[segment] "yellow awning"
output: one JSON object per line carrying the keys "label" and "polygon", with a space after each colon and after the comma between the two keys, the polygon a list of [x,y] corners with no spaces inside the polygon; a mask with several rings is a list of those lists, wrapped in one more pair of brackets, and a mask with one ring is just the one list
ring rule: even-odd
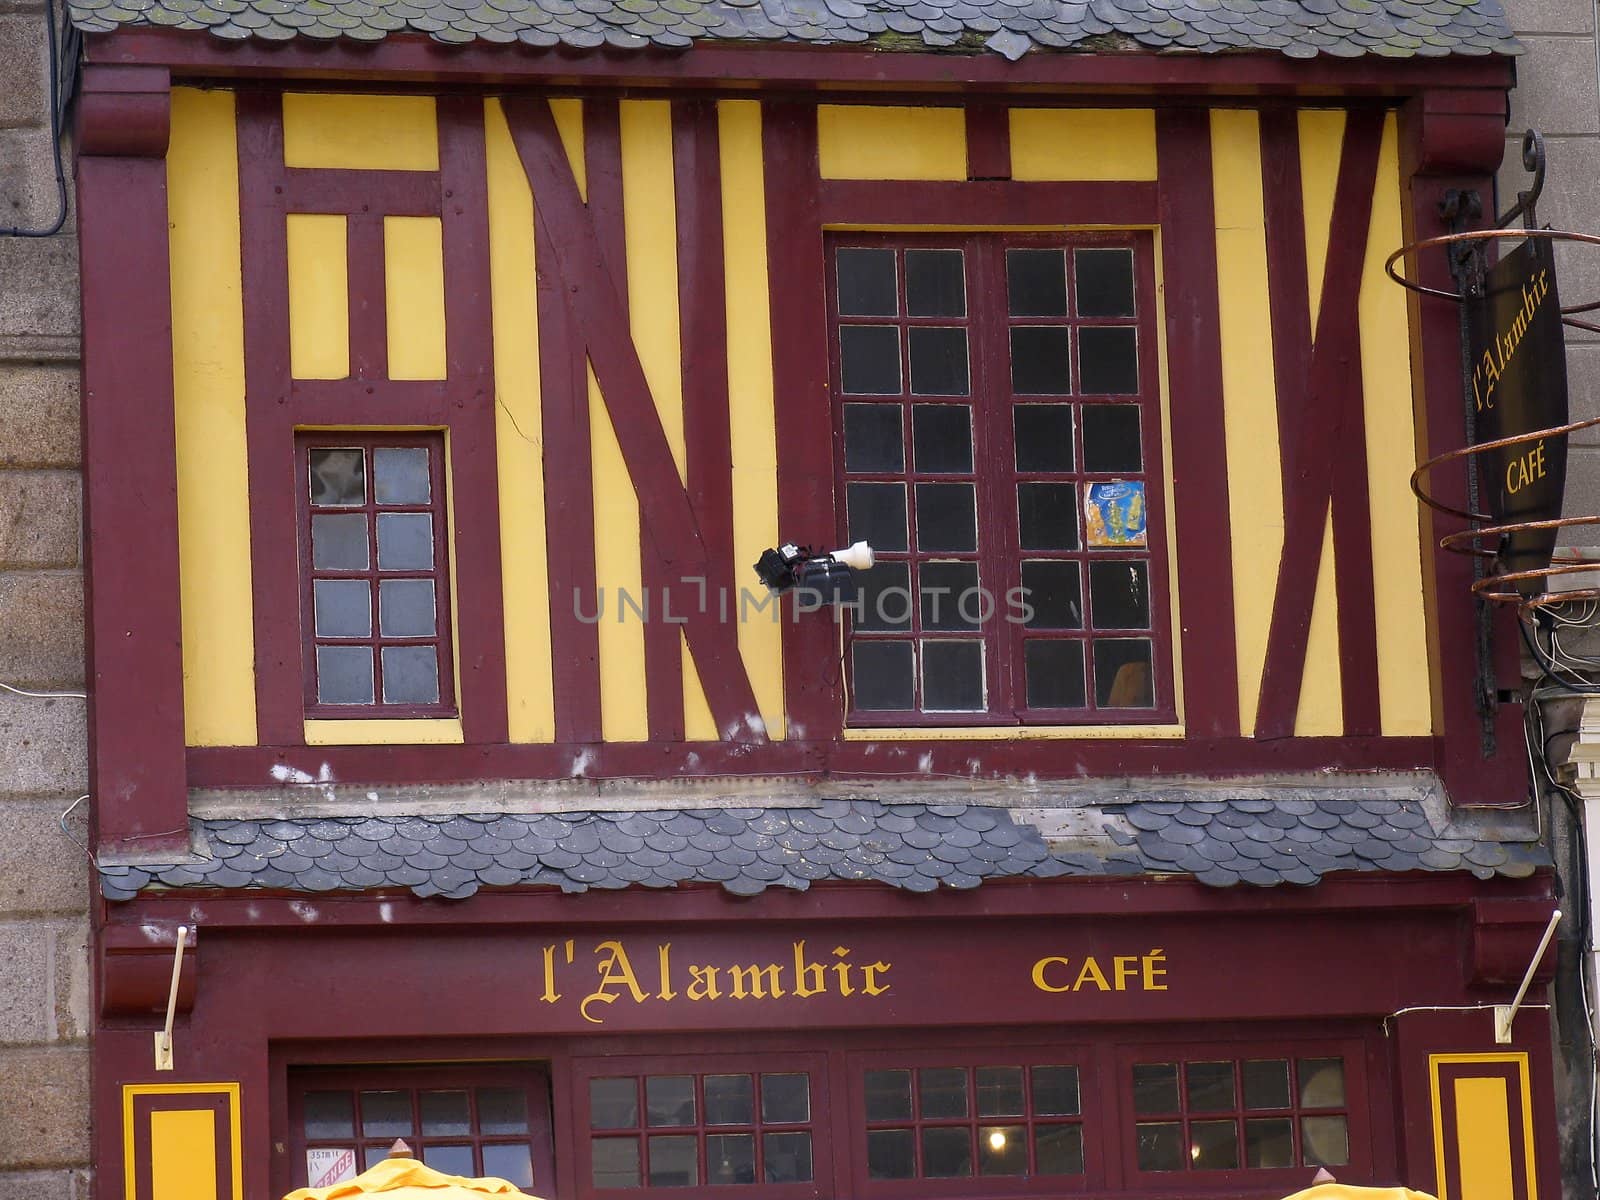
{"label": "yellow awning", "polygon": [[283,1200],[342,1200],[380,1193],[388,1200],[479,1200],[484,1196],[529,1200],[535,1200],[504,1179],[490,1177],[472,1179],[440,1173],[412,1158],[388,1157],[353,1179],[324,1188],[302,1188],[291,1193]]}
{"label": "yellow awning", "polygon": [[1430,1195],[1402,1187],[1366,1187],[1328,1182],[1319,1184],[1295,1193],[1283,1200],[1436,1200]]}

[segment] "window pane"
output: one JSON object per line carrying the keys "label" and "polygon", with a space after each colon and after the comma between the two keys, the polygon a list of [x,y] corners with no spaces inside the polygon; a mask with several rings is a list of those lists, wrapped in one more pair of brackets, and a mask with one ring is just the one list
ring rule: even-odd
{"label": "window pane", "polygon": [[1084,1162],[1081,1126],[1072,1125],[1035,1126],[1034,1145],[1037,1172],[1041,1175],[1083,1174]]}
{"label": "window pane", "polygon": [[1135,561],[1092,562],[1089,566],[1091,614],[1095,628],[1149,628],[1150,622],[1147,564]]}
{"label": "window pane", "polygon": [[639,1142],[635,1137],[622,1138],[591,1138],[591,1166],[594,1186],[598,1189],[609,1188],[638,1188],[641,1184]]}
{"label": "window pane", "polygon": [[693,1076],[649,1076],[646,1080],[646,1099],[647,1123],[651,1126],[690,1126],[696,1123],[695,1082]]}
{"label": "window pane", "polygon": [[810,1132],[778,1132],[763,1134],[764,1180],[769,1183],[806,1182],[813,1179],[812,1140]]}
{"label": "window pane", "polygon": [[1347,1119],[1342,1116],[1317,1116],[1301,1118],[1302,1146],[1303,1158],[1306,1165],[1338,1166],[1346,1164],[1349,1157]]}
{"label": "window pane", "polygon": [[348,1092],[319,1091],[306,1093],[304,1097],[304,1135],[307,1140],[318,1140],[354,1137],[354,1120],[352,1095]]}
{"label": "window pane", "polygon": [[754,1120],[754,1107],[752,1077],[747,1074],[733,1075],[706,1075],[703,1080],[706,1125],[752,1124]]}
{"label": "window pane", "polygon": [[1033,629],[1076,629],[1082,627],[1082,614],[1079,567],[1076,562],[1053,560],[1024,561],[1021,566],[1021,585],[1025,592],[1026,603],[1032,610],[1031,617],[1024,612],[1026,627]]}
{"label": "window pane", "polygon": [[638,1126],[637,1081],[631,1077],[590,1079],[590,1129],[617,1129],[632,1128]]}
{"label": "window pane", "polygon": [[1297,1068],[1301,1106],[1309,1108],[1342,1107],[1345,1103],[1344,1073],[1342,1059],[1338,1058],[1298,1059]]}
{"label": "window pane", "polygon": [[488,1135],[524,1133],[528,1131],[527,1096],[521,1089],[507,1088],[481,1088],[476,1090],[480,1133]]}
{"label": "window pane", "polygon": [[1008,298],[1008,312],[1014,316],[1062,316],[1067,314],[1067,302],[1064,252],[1058,249],[1011,249],[1006,252]]}
{"label": "window pane", "polygon": [[905,254],[907,309],[909,316],[964,316],[966,311],[964,288],[963,255],[960,250],[926,250],[908,249]]}
{"label": "window pane", "polygon": [[1138,392],[1137,334],[1134,327],[1084,327],[1079,330],[1079,365],[1081,390],[1086,395],[1109,394],[1134,394]]}
{"label": "window pane", "polygon": [[865,711],[891,711],[908,710],[914,707],[913,684],[913,648],[909,641],[858,640],[852,643],[852,694],[855,709]]}
{"label": "window pane", "polygon": [[836,254],[839,313],[846,315],[894,315],[898,312],[894,251],[889,249],[861,248],[840,248]]}
{"label": "window pane", "polygon": [[1289,1108],[1290,1104],[1288,1061],[1283,1059],[1246,1061],[1242,1065],[1244,1108],[1253,1110]]}
{"label": "window pane", "polygon": [[319,570],[363,570],[369,566],[367,531],[367,518],[363,513],[347,514],[318,514],[311,518],[313,567]]}
{"label": "window pane", "polygon": [[370,704],[374,702],[374,682],[373,659],[370,648],[357,646],[318,646],[315,653],[317,668],[317,690],[319,702],[327,704]]}
{"label": "window pane", "polygon": [[1192,1121],[1189,1128],[1191,1142],[1190,1151],[1191,1162],[1195,1169],[1236,1169],[1239,1163],[1237,1128],[1234,1121]]}
{"label": "window pane", "polygon": [[1164,1064],[1137,1064],[1133,1066],[1134,1110],[1137,1115],[1156,1115],[1180,1112],[1177,1064]]}
{"label": "window pane", "polygon": [[423,1135],[432,1136],[467,1136],[472,1133],[467,1091],[423,1091],[420,1096],[420,1103]]}
{"label": "window pane", "polygon": [[1192,1062],[1185,1065],[1185,1077],[1188,1111],[1192,1113],[1229,1112],[1235,1108],[1235,1092],[1232,1061],[1219,1062]]}
{"label": "window pane", "polygon": [[1094,663],[1096,702],[1100,707],[1125,708],[1148,708],[1154,706],[1151,659],[1151,643],[1145,639],[1099,639],[1094,642]]}
{"label": "window pane", "polygon": [[845,469],[852,472],[898,472],[904,468],[902,409],[898,404],[857,404],[844,405]]}
{"label": "window pane", "polygon": [[434,564],[433,517],[427,513],[410,514],[382,513],[377,516],[378,565],[380,570],[431,570]]}
{"label": "window pane", "polygon": [[923,663],[923,711],[971,712],[984,710],[983,643],[976,641],[925,640],[921,643]]}
{"label": "window pane", "polygon": [[377,505],[422,505],[430,502],[429,451],[421,447],[379,447],[374,450],[374,495]]}
{"label": "window pane", "polygon": [[1084,470],[1092,472],[1137,472],[1142,470],[1142,454],[1140,440],[1140,409],[1134,404],[1085,404],[1082,410],[1084,445]]}
{"label": "window pane", "polygon": [[1037,483],[1018,484],[1018,511],[1020,546],[1025,550],[1070,550],[1079,547],[1076,490],[1072,484]]}
{"label": "window pane", "polygon": [[1137,1161],[1138,1169],[1142,1171],[1174,1171],[1184,1169],[1185,1156],[1181,1123],[1168,1123],[1141,1123],[1136,1125]]}
{"label": "window pane", "polygon": [[404,1137],[413,1134],[413,1118],[410,1092],[396,1090],[363,1091],[360,1096],[363,1137]]}
{"label": "window pane", "polygon": [[698,1186],[697,1138],[693,1136],[672,1135],[668,1136],[653,1136],[648,1139],[649,1186],[665,1187]]}
{"label": "window pane", "polygon": [[1067,394],[1071,392],[1069,330],[1064,327],[1028,327],[1012,327],[1010,334],[1012,389],[1018,395],[1038,395]]}
{"label": "window pane", "polygon": [[963,1068],[926,1068],[918,1072],[920,1118],[925,1120],[935,1118],[955,1118],[966,1117],[969,1111],[967,1070]]}
{"label": "window pane", "polygon": [[365,503],[364,450],[357,448],[313,448],[308,451],[309,483],[311,504],[321,506],[358,506]]}
{"label": "window pane", "polygon": [[976,1070],[977,1115],[981,1117],[1024,1116],[1023,1072],[1021,1067],[981,1067]]}
{"label": "window pane", "polygon": [[1060,404],[1021,404],[1013,409],[1016,467],[1019,472],[1068,471],[1073,470],[1074,456],[1071,406]]}
{"label": "window pane", "polygon": [[859,600],[859,615],[855,617],[854,629],[862,631],[886,631],[909,630],[911,626],[912,599],[909,581],[909,564],[902,562],[879,562],[871,568],[856,575],[860,585]]}
{"label": "window pane", "polygon": [[915,1176],[915,1164],[913,1131],[909,1129],[869,1130],[867,1140],[868,1173],[870,1179],[909,1179]]}
{"label": "window pane", "polygon": [[313,581],[316,634],[323,637],[368,637],[371,632],[371,608],[369,584],[366,580],[321,579]]}
{"label": "window pane", "polygon": [[864,1077],[866,1119],[871,1122],[910,1118],[912,1114],[911,1097],[911,1073],[908,1069],[866,1070]]}
{"label": "window pane", "polygon": [[707,1181],[711,1184],[745,1184],[755,1182],[755,1164],[754,1135],[749,1133],[734,1134],[710,1134],[706,1135]]}
{"label": "window pane", "polygon": [[1245,1127],[1246,1166],[1253,1168],[1278,1168],[1294,1166],[1291,1122],[1288,1118],[1246,1119]]}
{"label": "window pane", "polygon": [[901,393],[899,330],[892,326],[846,326],[839,327],[842,391],[852,394],[897,394]]}
{"label": "window pane", "polygon": [[1033,1111],[1035,1116],[1077,1115],[1080,1111],[1078,1068],[1069,1066],[1041,1066],[1030,1070]]}
{"label": "window pane", "polygon": [[781,1073],[761,1075],[762,1119],[763,1123],[797,1123],[810,1121],[809,1076],[803,1073]]}
{"label": "window pane", "polygon": [[1029,640],[1025,646],[1026,690],[1028,708],[1082,708],[1086,702],[1083,645],[1079,641]]}
{"label": "window pane", "polygon": [[969,391],[969,371],[966,330],[959,327],[912,327],[909,331],[909,347],[911,390],[916,395],[966,395]]}
{"label": "window pane", "polygon": [[907,547],[906,504],[905,486],[901,484],[871,483],[852,483],[847,486],[848,529],[850,540],[866,540],[879,552],[904,551]]}
{"label": "window pane", "polygon": [[1077,297],[1077,314],[1082,317],[1134,316],[1133,254],[1131,250],[1116,248],[1082,248],[1075,251],[1075,278]]}
{"label": "window pane", "polygon": [[504,1179],[521,1189],[531,1188],[534,1183],[530,1150],[526,1144],[484,1144],[482,1150],[484,1176]]}
{"label": "window pane", "polygon": [[433,580],[387,580],[380,581],[380,630],[385,637],[432,637],[436,629]]}
{"label": "window pane", "polygon": [[423,1162],[428,1166],[444,1174],[471,1178],[477,1176],[471,1145],[445,1145],[429,1144],[424,1146],[422,1154]]}
{"label": "window pane", "polygon": [[960,483],[916,484],[917,545],[924,552],[954,551],[967,552],[976,551],[975,489],[972,484]]}
{"label": "window pane", "polygon": [[980,1126],[978,1133],[979,1174],[986,1176],[1020,1176],[1028,1174],[1028,1148],[1026,1127],[1021,1125],[1003,1126]]}
{"label": "window pane", "polygon": [[976,630],[987,611],[979,586],[978,564],[970,562],[924,562],[919,567],[919,597],[922,625],[925,630],[957,631]]}
{"label": "window pane", "polygon": [[927,1178],[944,1178],[972,1176],[971,1130],[966,1126],[954,1127],[924,1127],[921,1132],[923,1166],[922,1175]]}
{"label": "window pane", "polygon": [[948,473],[972,473],[973,459],[970,409],[964,404],[940,404],[936,405],[916,405],[913,409],[913,438],[915,470],[925,474]]}
{"label": "window pane", "polygon": [[385,646],[382,650],[383,684],[384,703],[389,704],[433,704],[439,702],[439,686],[437,650],[432,646]]}

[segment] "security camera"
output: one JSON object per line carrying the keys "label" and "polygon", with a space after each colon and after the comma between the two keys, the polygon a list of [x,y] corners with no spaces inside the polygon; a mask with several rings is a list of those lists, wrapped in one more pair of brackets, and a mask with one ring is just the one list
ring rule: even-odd
{"label": "security camera", "polygon": [[876,556],[867,542],[859,541],[848,547],[826,553],[816,553],[811,548],[788,543],[764,551],[754,568],[761,580],[771,591],[782,592],[797,588],[807,591],[825,603],[844,604],[854,600],[859,589],[852,572],[871,568]]}

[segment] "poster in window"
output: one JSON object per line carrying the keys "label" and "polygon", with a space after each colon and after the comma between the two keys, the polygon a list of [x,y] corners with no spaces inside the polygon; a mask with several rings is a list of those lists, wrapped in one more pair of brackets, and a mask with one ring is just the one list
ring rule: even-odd
{"label": "poster in window", "polygon": [[323,1188],[355,1178],[356,1174],[355,1154],[353,1149],[343,1148],[311,1148],[306,1150],[307,1176],[310,1188]]}
{"label": "poster in window", "polygon": [[1086,482],[1084,504],[1087,545],[1091,548],[1121,548],[1146,546],[1146,511],[1144,482]]}

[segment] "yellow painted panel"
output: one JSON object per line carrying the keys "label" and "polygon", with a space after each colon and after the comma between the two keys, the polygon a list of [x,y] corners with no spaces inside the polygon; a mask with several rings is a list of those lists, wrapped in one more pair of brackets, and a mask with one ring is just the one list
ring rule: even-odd
{"label": "yellow painted panel", "polygon": [[532,196],[498,99],[486,100],[486,143],[496,394],[496,423],[509,737],[515,743],[549,742],[555,738],[542,453],[540,444],[541,410]]}
{"label": "yellow painted panel", "polygon": [[233,97],[229,92],[175,88],[172,95],[171,135],[167,157],[183,664],[186,745],[253,745],[257,738],[254,687],[253,607],[249,528],[237,157]]}
{"label": "yellow painted panel", "polygon": [[349,375],[349,315],[346,217],[328,214],[291,214],[286,217],[291,375],[298,379],[343,379]]}
{"label": "yellow painted panel", "polygon": [[[764,195],[760,104],[755,101],[723,101],[718,104],[721,169],[732,458],[735,565],[753,562],[763,548],[778,544],[777,475],[766,228],[763,204],[751,201]],[[772,604],[763,612],[739,612],[738,643],[769,738],[785,737],[781,636],[778,607]],[[744,585],[744,576],[735,574],[736,589]]]}
{"label": "yellow painted panel", "polygon": [[[145,1084],[124,1084],[122,1090],[123,1171],[125,1200],[135,1200],[138,1168],[135,1103],[139,1096],[165,1096],[184,1095],[225,1097],[228,1105],[227,1138],[232,1151],[229,1200],[240,1200],[243,1194],[242,1179],[240,1084],[236,1082],[221,1083]],[[214,1114],[205,1112],[211,1155],[216,1155]],[[215,1161],[213,1156],[213,1183],[211,1191],[197,1194],[215,1199]],[[178,1192],[172,1200],[187,1200],[185,1193]],[[151,1146],[153,1152],[156,1138],[152,1135]]]}
{"label": "yellow painted panel", "polygon": [[1298,118],[1308,284],[1310,301],[1311,326],[1314,332],[1318,316],[1346,117],[1345,110],[1303,110]]}
{"label": "yellow painted panel", "polygon": [[601,673],[601,734],[606,741],[643,741],[649,739],[645,684],[643,613],[648,602],[642,587],[640,515],[637,500],[600,388],[590,367],[587,375],[593,474],[596,580],[600,593],[598,632]]}
{"label": "yellow painted panel", "polygon": [[1241,729],[1249,734],[1254,729],[1283,536],[1283,519],[1275,375],[1272,348],[1258,114],[1252,111],[1213,110],[1211,121],[1225,435],[1227,448],[1236,648]]}
{"label": "yellow painted panel", "polygon": [[[1155,320],[1158,373],[1158,408],[1161,432],[1162,461],[1156,465],[1164,495],[1165,513],[1176,513],[1173,473],[1170,468],[1172,447],[1171,396],[1165,311],[1166,299],[1161,232],[1158,228],[1153,231],[1153,250],[1156,291]],[[1176,587],[1171,587],[1169,597],[1170,605],[1169,622],[1176,725],[1181,728],[1185,719],[1181,601]],[[1168,578],[1174,580],[1178,579],[1178,547],[1176,538],[1167,538]]]}
{"label": "yellow painted panel", "polygon": [[439,166],[435,99],[425,96],[318,94],[289,94],[283,96],[284,158],[288,167],[437,171]]}
{"label": "yellow painted panel", "polygon": [[442,223],[437,217],[389,217],[384,218],[385,293],[387,324],[388,374],[393,380],[441,380],[447,376]]}
{"label": "yellow painted panel", "polygon": [[1456,1135],[1460,1166],[1461,1200],[1502,1200],[1513,1195],[1514,1188],[1509,1103],[1505,1078],[1457,1078],[1453,1083],[1457,1122]]}
{"label": "yellow painted panel", "polygon": [[553,99],[548,102],[582,198],[587,201],[586,160],[583,151],[583,102],[578,99]]}
{"label": "yellow painted panel", "polygon": [[915,107],[868,105],[821,105],[817,108],[819,163],[823,178],[856,179],[966,180],[967,170],[964,111],[958,107]]}
{"label": "yellow painted panel", "polygon": [[217,1155],[215,1114],[207,1110],[167,1110],[150,1113],[151,1200],[217,1200]]}
{"label": "yellow painted panel", "polygon": [[1044,181],[1094,181],[1155,180],[1157,176],[1155,122],[1153,109],[1037,109],[1013,108],[1010,113],[1012,177],[1017,180]]}
{"label": "yellow painted panel", "polygon": [[1403,242],[1396,117],[1390,113],[1385,122],[1372,215],[1359,299],[1364,405],[1375,591],[1381,733],[1392,736],[1426,735],[1433,731],[1427,625],[1423,596],[1421,518],[1407,484],[1416,460],[1407,304],[1403,292],[1385,277],[1382,264],[1388,252]]}
{"label": "yellow painted panel", "polygon": [[462,744],[464,740],[462,721],[452,718],[409,718],[405,719],[351,720],[325,719],[304,721],[304,737],[307,745],[417,745]]}
{"label": "yellow painted panel", "polygon": [[1342,683],[1337,622],[1336,570],[1330,514],[1325,524],[1320,564],[1308,636],[1304,676],[1295,722],[1295,733],[1300,736],[1337,736],[1343,733]]}

